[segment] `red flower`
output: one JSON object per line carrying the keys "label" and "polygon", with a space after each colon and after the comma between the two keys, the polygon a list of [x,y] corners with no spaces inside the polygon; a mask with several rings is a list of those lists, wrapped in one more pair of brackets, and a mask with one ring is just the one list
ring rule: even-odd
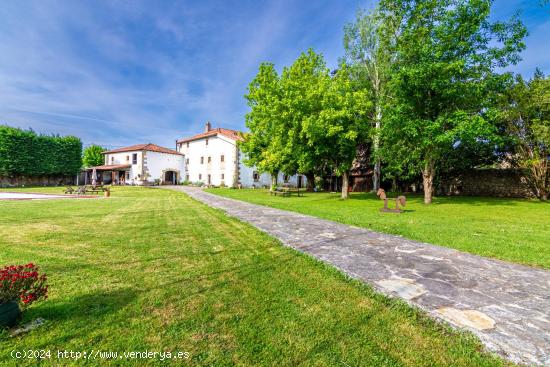
{"label": "red flower", "polygon": [[32,263],[17,266],[11,265],[0,269],[0,304],[19,299],[24,305],[28,305],[36,301],[47,298],[48,286],[45,284],[47,280],[46,275],[39,275],[39,267]]}

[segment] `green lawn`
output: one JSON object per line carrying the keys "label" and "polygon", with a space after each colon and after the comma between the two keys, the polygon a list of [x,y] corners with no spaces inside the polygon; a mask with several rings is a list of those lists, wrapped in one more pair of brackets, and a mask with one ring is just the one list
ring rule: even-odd
{"label": "green lawn", "polygon": [[270,196],[266,190],[237,190],[220,188],[208,190],[213,193],[258,204],[289,210],[387,233],[396,234],[412,239],[453,248],[479,255],[550,269],[550,204],[532,200],[471,197],[453,197],[435,198],[432,205],[424,205],[420,196],[407,196],[407,212],[400,214],[378,212],[384,203],[373,194],[352,193],[350,199],[344,201],[339,198],[339,194],[323,193],[306,193],[304,197],[290,197]]}
{"label": "green lawn", "polygon": [[[46,325],[23,336],[9,338],[5,332],[0,334],[0,365],[36,365],[34,360],[14,360],[9,356],[12,350],[59,350],[146,351],[181,351],[190,353],[190,359],[173,364],[220,366],[437,366],[474,366],[503,365],[503,361],[483,353],[478,341],[468,334],[454,332],[404,304],[374,293],[370,288],[347,278],[340,272],[293,250],[248,225],[205,206],[178,192],[140,188],[115,188],[111,199],[24,201],[0,201],[0,264],[38,263],[49,276],[52,293],[47,301],[32,306],[24,315],[25,322],[41,317],[48,320]],[[145,360],[116,360],[118,365],[143,365]],[[83,361],[55,360],[44,364],[84,364]],[[147,360],[147,364],[164,365],[167,361]],[[22,191],[60,192],[58,188]],[[109,363],[95,360],[91,365]]]}

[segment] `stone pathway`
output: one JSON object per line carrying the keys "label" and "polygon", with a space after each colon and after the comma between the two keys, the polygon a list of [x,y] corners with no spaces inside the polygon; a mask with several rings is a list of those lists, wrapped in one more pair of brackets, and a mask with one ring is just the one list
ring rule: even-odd
{"label": "stone pathway", "polygon": [[284,244],[331,264],[353,277],[362,280],[387,295],[399,297],[458,328],[464,328],[476,334],[489,349],[515,362],[530,364],[550,365],[550,272],[542,270],[481,257],[451,249],[405,239],[398,236],[379,233],[314,217],[230,199],[207,193],[197,188],[174,185],[171,189],[182,191],[194,198],[212,207],[222,209],[230,215],[238,218],[281,240]]}

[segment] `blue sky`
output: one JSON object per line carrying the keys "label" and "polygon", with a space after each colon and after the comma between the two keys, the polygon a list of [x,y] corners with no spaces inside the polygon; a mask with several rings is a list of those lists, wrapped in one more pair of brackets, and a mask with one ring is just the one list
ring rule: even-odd
{"label": "blue sky", "polygon": [[[85,144],[96,143],[111,147],[150,142],[173,148],[175,139],[200,132],[207,119],[217,126],[244,130],[244,117],[247,107],[243,96],[261,61],[271,61],[279,68],[291,63],[300,53],[310,47],[324,54],[329,66],[334,66],[343,53],[342,40],[344,23],[353,20],[356,8],[369,6],[373,2],[349,0],[201,1],[47,1],[4,0],[0,9],[0,123],[36,130],[43,133],[71,134],[81,137]],[[538,65],[546,74],[550,73],[550,9],[537,7],[537,0],[497,0],[494,6],[493,19],[507,18],[518,10],[522,10],[522,18],[530,32],[523,61],[511,70],[530,76]]]}

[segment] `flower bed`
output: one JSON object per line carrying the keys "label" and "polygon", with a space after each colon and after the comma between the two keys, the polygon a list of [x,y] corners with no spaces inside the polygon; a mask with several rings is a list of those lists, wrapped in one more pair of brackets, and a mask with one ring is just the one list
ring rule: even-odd
{"label": "flower bed", "polygon": [[47,299],[48,285],[46,285],[47,277],[45,274],[39,275],[39,267],[34,264],[30,263],[26,265],[16,265],[7,266],[0,270],[0,327],[10,327],[15,324],[21,313],[20,306],[27,307],[38,300]]}

